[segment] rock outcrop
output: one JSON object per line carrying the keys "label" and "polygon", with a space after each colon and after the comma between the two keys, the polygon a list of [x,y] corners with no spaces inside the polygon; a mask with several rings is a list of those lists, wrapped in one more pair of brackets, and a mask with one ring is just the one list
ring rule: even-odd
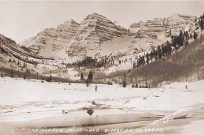
{"label": "rock outcrop", "polygon": [[161,35],[168,37],[171,35],[178,35],[178,34],[180,30],[184,31],[185,30],[189,30],[193,29],[194,25],[195,16],[188,16],[177,14],[173,14],[172,16],[165,18],[156,18],[152,20],[149,20],[145,22],[140,22],[132,24],[129,29],[132,33],[135,33],[138,38],[157,38]]}
{"label": "rock outcrop", "polygon": [[87,16],[81,23],[79,27],[79,29],[74,38],[72,42],[68,51],[69,56],[76,56],[80,53],[82,55],[91,55],[93,51],[100,49],[100,47],[104,42],[114,39],[112,38],[120,37],[124,35],[127,35],[127,31],[126,29],[116,25],[110,20],[103,16],[96,13],[94,13],[92,14]]}
{"label": "rock outcrop", "polygon": [[140,21],[140,22],[132,24],[129,29],[129,31],[135,35],[134,40],[131,42],[135,45],[132,46],[137,46],[137,49],[146,50],[150,49],[151,47],[155,47],[164,43],[168,40],[169,40],[171,36],[178,35],[181,29],[183,31],[188,31],[190,32],[195,29],[195,25],[194,20],[195,22],[195,16],[188,16],[177,14],[173,14],[172,16],[165,18],[156,18],[152,20],[149,20],[145,22]]}
{"label": "rock outcrop", "polygon": [[156,18],[145,22],[141,21],[137,23],[132,24],[128,30],[122,27],[117,25],[107,18],[103,16],[96,13],[94,13],[87,16],[80,24],[72,20],[71,20],[60,25],[56,28],[49,28],[37,34],[38,35],[25,41],[23,45],[27,46],[38,54],[43,56],[57,58],[57,57],[64,58],[72,58],[76,60],[80,57],[92,56],[92,57],[104,55],[104,53],[108,53],[106,55],[112,54],[123,53],[135,53],[147,50],[162,44],[169,40],[172,35],[178,35],[180,30],[185,30],[190,31],[195,29],[194,26],[195,16],[188,16],[177,14],[171,16],[166,18]]}
{"label": "rock outcrop", "polygon": [[70,21],[64,22],[65,23],[59,25],[57,28],[48,28],[37,34],[38,35],[30,39],[24,41],[21,45],[27,46],[35,52],[42,56],[49,57],[59,56],[62,55],[66,55],[65,49],[66,47],[72,39],[77,31],[79,26],[79,24],[73,20],[68,20]]}

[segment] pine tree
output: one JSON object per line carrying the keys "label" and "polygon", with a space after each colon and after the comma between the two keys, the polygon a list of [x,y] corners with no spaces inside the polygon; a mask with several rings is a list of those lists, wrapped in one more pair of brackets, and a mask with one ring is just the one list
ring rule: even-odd
{"label": "pine tree", "polygon": [[204,16],[203,14],[200,18],[199,24],[202,31],[204,28]]}
{"label": "pine tree", "polygon": [[43,84],[44,80],[44,77],[42,75],[41,77],[41,81]]}
{"label": "pine tree", "polygon": [[138,88],[138,84],[136,82],[135,87]]}
{"label": "pine tree", "polygon": [[170,38],[172,35],[171,28],[169,32]]}
{"label": "pine tree", "polygon": [[158,46],[157,51],[158,58],[161,58],[162,57],[162,53],[161,48],[162,47]]}
{"label": "pine tree", "polygon": [[197,20],[197,17],[196,16],[194,21],[195,23],[195,27],[197,23],[196,24]]}
{"label": "pine tree", "polygon": [[145,82],[145,88],[148,88],[148,82]]}
{"label": "pine tree", "polygon": [[167,54],[170,55],[172,51],[171,45],[169,41],[167,41],[166,45],[167,43]]}
{"label": "pine tree", "polygon": [[12,69],[10,72],[10,76],[11,78],[14,77],[14,71]]}
{"label": "pine tree", "polygon": [[80,80],[83,81],[84,81],[84,76],[82,72],[81,71],[81,76]]}
{"label": "pine tree", "polygon": [[30,77],[30,73],[29,69],[26,69],[25,78],[29,78]]}
{"label": "pine tree", "polygon": [[17,65],[20,66],[20,64],[19,59]]}
{"label": "pine tree", "polygon": [[166,49],[165,51],[165,46],[162,45],[161,47],[162,57],[166,56],[165,55]]}
{"label": "pine tree", "polygon": [[123,78],[122,86],[125,87],[126,87],[127,82],[126,81],[126,73],[124,73]]}
{"label": "pine tree", "polygon": [[26,79],[26,72],[23,76],[24,79]]}
{"label": "pine tree", "polygon": [[146,62],[148,65],[149,61],[149,54],[147,52],[146,57]]}
{"label": "pine tree", "polygon": [[189,40],[189,36],[188,31],[185,31],[184,34],[186,40]]}
{"label": "pine tree", "polygon": [[195,31],[193,36],[194,38],[194,40],[196,40],[198,35],[197,34]]}
{"label": "pine tree", "polygon": [[201,30],[203,30],[204,28],[204,20],[202,18],[201,20]]}
{"label": "pine tree", "polygon": [[90,69],[90,72],[89,72],[87,80],[90,82],[93,82],[93,73]]}
{"label": "pine tree", "polygon": [[24,63],[23,66],[24,68],[27,67],[26,63]]}
{"label": "pine tree", "polygon": [[36,73],[37,79],[39,79],[39,73],[38,72]]}
{"label": "pine tree", "polygon": [[52,75],[50,75],[48,79],[48,82],[51,82],[52,80]]}
{"label": "pine tree", "polygon": [[179,46],[183,46],[184,40],[184,35],[182,31],[183,30],[180,30],[179,37]]}
{"label": "pine tree", "polygon": [[86,79],[86,84],[87,88],[89,85],[89,81],[90,80]]}

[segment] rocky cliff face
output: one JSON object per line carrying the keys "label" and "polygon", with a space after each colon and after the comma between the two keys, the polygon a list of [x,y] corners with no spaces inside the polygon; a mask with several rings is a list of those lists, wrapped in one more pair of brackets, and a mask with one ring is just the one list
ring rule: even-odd
{"label": "rocky cliff face", "polygon": [[111,21],[105,17],[96,13],[94,13],[92,14],[87,16],[81,23],[79,27],[79,29],[74,38],[68,51],[69,56],[77,56],[79,53],[83,55],[91,55],[93,51],[100,49],[100,47],[104,42],[114,39],[112,38],[120,37],[124,35],[127,35],[127,30],[119,26],[118,26]]}
{"label": "rocky cliff face", "polygon": [[112,21],[105,17],[96,13],[94,13],[89,15],[79,24],[73,20],[71,20],[60,25],[56,28],[49,28],[37,34],[38,35],[25,41],[23,44],[43,56],[56,58],[56,56],[63,58],[76,58],[90,56],[94,57],[106,54],[128,53],[139,52],[151,49],[153,47],[155,47],[164,43],[169,39],[171,35],[178,35],[180,30],[186,30],[190,31],[194,29],[194,24],[195,16],[187,16],[176,14],[166,18],[157,18],[144,22],[140,22],[132,24],[128,30],[124,28],[113,23]]}
{"label": "rocky cliff face", "polygon": [[31,38],[23,42],[22,45],[27,46],[35,52],[39,54],[40,55],[48,57],[57,57],[55,56],[63,57],[67,57],[67,55],[70,57],[81,55],[81,56],[90,55],[94,54],[96,50],[100,50],[100,46],[105,42],[117,37],[120,37],[124,35],[127,35],[127,31],[126,29],[116,25],[111,21],[105,17],[96,13],[95,13],[88,15],[80,24],[76,23],[73,19],[60,25],[56,28],[48,28],[37,34],[37,36]]}
{"label": "rocky cliff face", "polygon": [[147,37],[153,38],[157,38],[157,35],[164,31],[163,20],[159,18],[157,18],[153,20],[149,20],[146,22],[141,22],[133,24],[130,27],[130,31],[134,33],[136,33],[138,38],[149,38]]}
{"label": "rocky cliff face", "polygon": [[48,28],[37,34],[38,35],[34,37],[24,41],[21,45],[27,46],[34,51],[40,55],[48,57],[61,56],[66,55],[65,49],[67,45],[72,39],[77,31],[79,26],[79,24],[73,20],[68,20],[70,21],[65,22],[62,24],[61,24],[56,28]]}
{"label": "rocky cliff face", "polygon": [[156,18],[152,20],[149,20],[145,22],[140,22],[132,24],[129,29],[135,36],[133,41],[131,42],[135,45],[133,46],[138,46],[138,49],[145,50],[149,49],[158,45],[160,45],[164,43],[173,35],[178,35],[181,29],[183,32],[184,30],[189,31],[191,31],[195,29],[194,23],[195,17],[193,16],[186,16],[178,14],[175,14],[171,16],[166,18]]}
{"label": "rocky cliff face", "polygon": [[173,35],[177,35],[178,34],[180,30],[185,31],[191,31],[195,29],[195,21],[196,17],[194,16],[189,16],[178,14],[173,14],[173,15],[167,18],[164,18],[164,25],[167,27],[165,28],[171,30],[171,34]]}
{"label": "rocky cliff face", "polygon": [[173,14],[172,16],[165,18],[156,18],[152,20],[149,20],[145,22],[140,22],[132,24],[129,29],[131,32],[135,33],[138,38],[157,38],[161,35],[168,37],[170,36],[170,31],[171,33],[171,35],[178,35],[179,31],[182,30],[189,30],[193,29],[195,17],[193,16],[186,16],[178,14]]}

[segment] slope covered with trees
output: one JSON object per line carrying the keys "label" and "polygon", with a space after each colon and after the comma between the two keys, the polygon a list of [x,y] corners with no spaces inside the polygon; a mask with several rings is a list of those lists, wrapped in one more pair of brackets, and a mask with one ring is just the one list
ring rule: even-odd
{"label": "slope covered with trees", "polygon": [[179,35],[171,37],[171,42],[167,42],[167,43],[157,47],[157,49],[153,49],[148,53],[142,56],[140,56],[137,62],[133,64],[133,69],[126,71],[116,72],[112,74],[107,77],[101,78],[99,79],[109,78],[114,81],[122,83],[124,72],[127,74],[127,83],[132,84],[139,84],[143,86],[148,83],[152,86],[155,86],[163,82],[186,81],[199,80],[204,79],[204,45],[203,28],[203,24],[204,16],[202,15],[198,20],[196,24],[196,28],[193,33],[189,33],[186,31],[180,31]]}

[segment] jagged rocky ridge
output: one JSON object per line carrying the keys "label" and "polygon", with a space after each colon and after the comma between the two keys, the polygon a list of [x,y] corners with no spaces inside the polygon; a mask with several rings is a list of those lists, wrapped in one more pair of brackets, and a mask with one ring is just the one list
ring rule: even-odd
{"label": "jagged rocky ridge", "polygon": [[32,39],[25,40],[22,44],[22,45],[27,46],[34,51],[40,55],[48,57],[59,56],[65,54],[65,48],[66,46],[71,40],[74,36],[78,29],[79,25],[78,23],[73,20],[68,20],[70,21],[67,21],[62,24],[61,24],[56,28],[48,28],[37,34],[37,36],[30,38]]}
{"label": "jagged rocky ridge", "polygon": [[188,30],[193,30],[195,18],[195,16],[186,16],[178,14],[173,14],[172,16],[165,18],[156,18],[152,20],[149,20],[145,22],[141,21],[137,23],[133,23],[130,27],[130,31],[136,34],[138,38],[146,38],[150,37],[153,38],[157,38],[161,35],[168,37],[171,35],[178,35],[178,34],[180,30],[184,31],[185,30],[190,31]]}
{"label": "jagged rocky ridge", "polygon": [[105,53],[113,53],[110,51],[111,45],[114,49],[115,55],[117,52],[128,53],[139,52],[151,49],[152,47],[156,47],[164,43],[169,39],[171,35],[178,35],[180,30],[193,30],[194,26],[195,16],[187,16],[176,14],[166,18],[157,18],[143,22],[133,23],[128,30],[122,27],[115,24],[110,20],[103,16],[95,13],[89,15],[79,24],[73,20],[64,23],[60,25],[56,28],[52,28],[46,29],[38,34],[34,37],[25,41],[22,45],[28,46],[37,53],[43,56],[56,58],[56,56],[63,58],[76,58],[90,56],[94,57],[99,54],[101,55],[105,55]]}
{"label": "jagged rocky ridge", "polygon": [[168,40],[170,40],[170,37],[173,36],[178,35],[180,31],[180,30],[185,31],[183,30],[191,32],[195,29],[195,16],[187,16],[178,14],[174,14],[169,17],[165,18],[155,18],[152,20],[148,20],[145,22],[141,21],[137,23],[133,23],[130,27],[129,29],[132,34],[134,35],[134,40],[133,38],[132,43],[141,51],[143,51],[151,49],[153,47],[155,47],[164,43]]}
{"label": "jagged rocky ridge", "polygon": [[71,45],[68,51],[70,57],[71,56],[77,56],[79,52],[83,52],[80,54],[88,55],[92,53],[88,51],[91,50],[97,50],[100,46],[102,44],[106,41],[110,40],[114,38],[124,36],[122,35],[127,35],[127,31],[126,29],[119,26],[118,26],[111,21],[105,17],[96,13],[94,13],[92,14],[87,16],[81,23],[78,31],[75,36],[74,40],[73,40]]}

